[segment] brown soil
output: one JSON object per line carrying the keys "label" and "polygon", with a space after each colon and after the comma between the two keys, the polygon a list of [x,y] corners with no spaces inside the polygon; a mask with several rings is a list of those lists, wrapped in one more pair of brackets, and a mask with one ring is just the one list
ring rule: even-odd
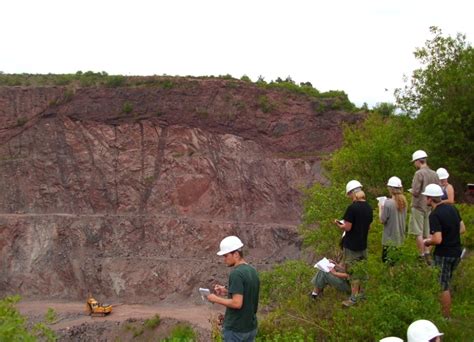
{"label": "brown soil", "polygon": [[[57,318],[53,323],[48,325],[57,335],[60,341],[126,341],[130,340],[137,341],[155,340],[167,337],[173,328],[178,324],[183,324],[191,326],[198,336],[198,341],[209,341],[211,337],[211,321],[224,311],[222,307],[206,303],[198,304],[192,303],[144,305],[122,304],[113,304],[113,310],[110,315],[103,317],[91,317],[85,313],[85,303],[60,301],[22,301],[17,306],[18,310],[29,319],[30,323],[36,323],[44,320],[45,315],[49,308],[53,309]],[[144,328],[143,322],[155,316],[159,315],[161,319],[160,325],[154,329]]]}

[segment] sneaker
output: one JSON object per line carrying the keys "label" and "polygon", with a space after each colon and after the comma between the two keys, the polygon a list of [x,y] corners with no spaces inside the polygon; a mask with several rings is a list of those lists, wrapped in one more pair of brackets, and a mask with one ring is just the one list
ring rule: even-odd
{"label": "sneaker", "polygon": [[316,300],[320,297],[319,294],[313,291],[310,293],[310,295],[311,299]]}
{"label": "sneaker", "polygon": [[357,304],[357,298],[356,298],[352,296],[347,300],[343,301],[342,304],[345,307],[350,307],[356,304]]}

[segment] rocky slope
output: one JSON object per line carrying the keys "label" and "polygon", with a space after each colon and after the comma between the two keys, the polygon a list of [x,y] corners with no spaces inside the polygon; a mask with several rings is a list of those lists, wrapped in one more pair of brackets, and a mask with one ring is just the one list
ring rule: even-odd
{"label": "rocky slope", "polygon": [[251,83],[214,79],[174,79],[172,86],[106,88],[52,87],[0,87],[0,295],[15,293],[32,298],[84,298],[88,291],[99,297],[129,302],[144,302],[193,295],[197,286],[207,286],[215,280],[225,281],[227,271],[215,253],[222,238],[230,234],[239,235],[247,246],[247,259],[260,269],[277,262],[300,255],[297,231],[301,213],[301,189],[321,179],[320,156],[333,150],[341,143],[341,122],[352,122],[358,118],[353,114],[323,109],[327,102],[280,90],[262,89]]}

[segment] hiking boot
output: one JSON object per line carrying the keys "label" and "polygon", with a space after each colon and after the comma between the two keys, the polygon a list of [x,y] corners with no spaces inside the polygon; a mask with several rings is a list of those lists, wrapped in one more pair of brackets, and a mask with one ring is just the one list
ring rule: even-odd
{"label": "hiking boot", "polygon": [[356,304],[357,304],[357,298],[353,296],[352,296],[347,300],[343,301],[342,304],[345,307],[350,307]]}

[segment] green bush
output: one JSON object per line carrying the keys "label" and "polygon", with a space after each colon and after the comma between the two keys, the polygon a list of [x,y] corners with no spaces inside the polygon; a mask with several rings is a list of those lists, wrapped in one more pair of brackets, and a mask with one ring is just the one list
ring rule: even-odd
{"label": "green bush", "polygon": [[430,27],[433,38],[426,41],[424,46],[415,50],[415,56],[420,63],[421,67],[413,71],[411,78],[407,79],[407,85],[402,89],[397,89],[396,94],[398,104],[411,115],[416,118],[420,131],[424,132],[424,142],[434,153],[430,157],[432,161],[448,167],[452,176],[465,183],[471,182],[474,177],[474,172],[472,166],[474,162],[474,106],[474,47],[466,40],[466,36],[458,33],[455,37],[443,36],[441,29],[434,27]]}
{"label": "green bush", "polygon": [[[474,297],[471,292],[474,285],[474,260],[470,255],[463,260],[454,274],[452,290],[453,302],[453,321],[448,324],[442,319],[439,300],[438,270],[418,261],[417,250],[414,238],[410,235],[398,252],[393,254],[395,265],[390,266],[381,262],[381,239],[383,228],[375,212],[368,239],[368,260],[362,264],[368,277],[363,286],[365,290],[366,300],[355,306],[348,309],[342,308],[341,301],[345,299],[345,295],[331,288],[325,289],[323,296],[315,302],[308,297],[312,286],[309,282],[315,273],[313,266],[303,261],[291,261],[275,266],[271,271],[261,273],[261,304],[266,307],[267,315],[260,316],[259,341],[307,341],[311,340],[338,341],[344,340],[363,341],[373,341],[388,336],[406,337],[406,328],[416,319],[427,319],[433,321],[449,340],[457,341],[472,340],[474,328]],[[304,214],[301,232],[305,246],[320,256],[335,257],[340,251],[338,244],[341,235],[339,230],[332,222],[334,218],[340,218],[351,201],[344,195],[344,185],[334,185],[327,187],[316,185],[306,192],[304,207]],[[468,226],[472,224],[474,217],[474,206],[459,205],[461,214]],[[463,236],[464,244],[469,246],[470,235]]]}
{"label": "green bush", "polygon": [[48,308],[47,312],[44,319],[45,321],[46,322],[50,324],[54,322],[57,318],[57,314],[54,309],[50,308]]}
{"label": "green bush", "polygon": [[169,337],[166,338],[162,341],[169,342],[186,342],[195,341],[197,337],[197,333],[193,330],[191,326],[183,324],[177,324],[172,330]]}
{"label": "green bush", "polygon": [[[419,144],[420,137],[413,124],[413,120],[405,116],[395,116],[384,118],[376,113],[371,113],[362,124],[344,127],[344,139],[343,146],[333,154],[332,158],[325,163],[329,179],[338,184],[344,184],[352,179],[357,179],[364,185],[364,190],[368,196],[376,197],[386,192],[386,182],[390,177],[395,175],[401,178],[406,189],[410,187],[413,175],[416,170],[410,162],[412,153],[424,145]],[[429,155],[432,151],[427,151]]]}
{"label": "green bush", "polygon": [[23,126],[28,122],[28,118],[24,117],[20,117],[19,119],[18,117],[16,124],[18,127],[22,127]]}
{"label": "green bush", "polygon": [[259,106],[262,111],[262,112],[267,113],[273,111],[275,108],[275,104],[271,102],[267,96],[266,95],[262,95],[258,97],[258,102]]}
{"label": "green bush", "polygon": [[159,315],[157,313],[156,315],[149,319],[145,320],[144,325],[147,329],[154,329],[160,325],[161,321],[161,319]]}
{"label": "green bush", "polygon": [[105,81],[105,86],[108,87],[114,88],[116,87],[120,87],[125,85],[126,79],[124,76],[120,75],[116,75],[112,76],[109,76]]}
{"label": "green bush", "polygon": [[474,250],[474,206],[466,204],[457,204],[456,207],[457,207],[464,222],[466,227],[466,232],[461,237],[462,242],[463,246],[471,250]]}
{"label": "green bush", "polygon": [[122,108],[122,112],[126,114],[130,114],[133,110],[133,104],[127,101],[123,103]]}
{"label": "green bush", "polygon": [[20,296],[12,296],[10,297],[6,297],[0,300],[0,341],[36,341],[38,337],[42,340],[51,341],[55,341],[56,339],[55,335],[52,330],[47,327],[42,323],[35,324],[29,332],[27,326],[27,319],[19,313],[15,306],[20,300]]}
{"label": "green bush", "polygon": [[341,219],[347,206],[349,201],[345,194],[345,187],[342,185],[334,185],[330,187],[325,187],[319,184],[316,184],[305,192],[304,203],[303,223],[299,229],[305,245],[311,248],[319,255],[324,254],[328,257],[334,258],[340,253],[339,242],[341,238],[341,231],[333,224],[334,219]]}

